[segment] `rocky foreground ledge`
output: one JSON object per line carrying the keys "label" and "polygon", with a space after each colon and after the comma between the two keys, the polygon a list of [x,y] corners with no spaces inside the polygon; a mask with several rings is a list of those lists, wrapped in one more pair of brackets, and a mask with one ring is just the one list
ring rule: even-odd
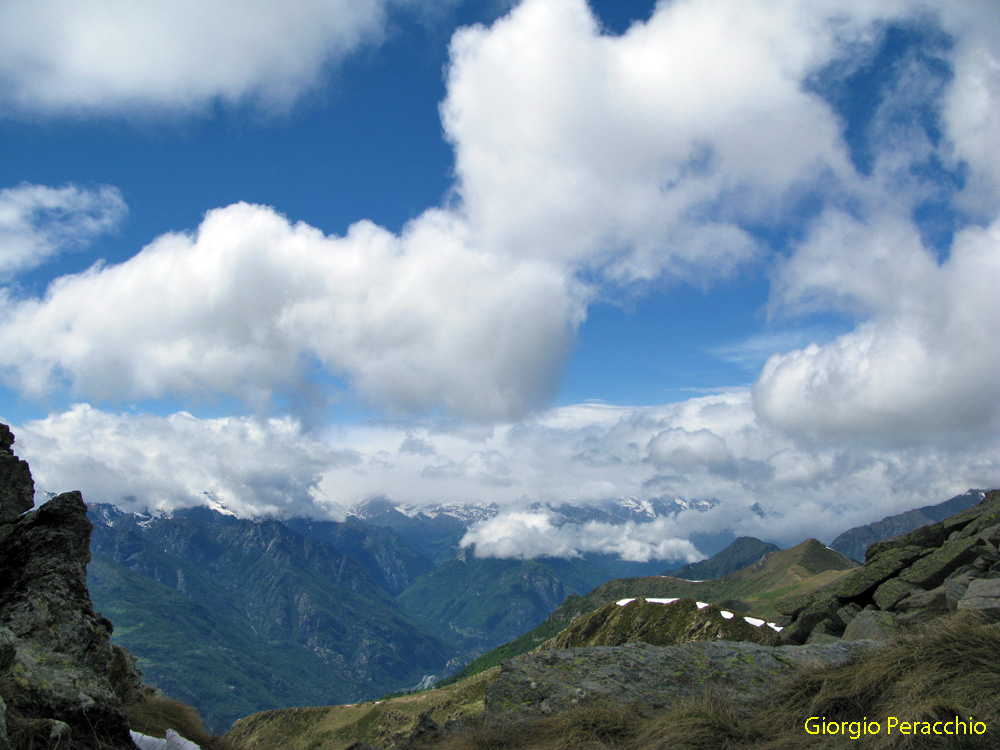
{"label": "rocky foreground ledge", "polygon": [[72,748],[78,750],[134,750],[122,704],[122,693],[142,687],[132,659],[124,650],[110,645],[111,623],[94,611],[86,585],[86,567],[89,561],[91,527],[80,492],[63,493],[32,512],[34,488],[28,464],[13,454],[14,436],[6,425],[0,425],[0,750]]}
{"label": "rocky foreground ledge", "polygon": [[652,708],[672,708],[685,699],[704,694],[707,690],[740,703],[749,703],[759,698],[778,676],[800,667],[841,664],[875,646],[874,642],[860,640],[823,645],[771,647],[753,643],[725,641],[690,643],[673,646],[654,646],[639,642],[611,647],[590,647],[546,651],[503,661],[499,678],[486,689],[484,719],[489,724],[498,725],[526,721],[566,709],[583,701],[598,699],[642,703]]}

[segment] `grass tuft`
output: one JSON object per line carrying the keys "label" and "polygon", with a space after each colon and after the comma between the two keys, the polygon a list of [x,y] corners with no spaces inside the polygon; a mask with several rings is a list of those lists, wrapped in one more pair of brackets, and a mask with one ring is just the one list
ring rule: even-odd
{"label": "grass tuft", "polygon": [[648,715],[636,706],[605,702],[592,701],[582,703],[569,709],[528,724],[509,726],[484,725],[480,720],[461,733],[447,738],[439,747],[445,750],[602,750],[609,748],[625,748],[632,740]]}

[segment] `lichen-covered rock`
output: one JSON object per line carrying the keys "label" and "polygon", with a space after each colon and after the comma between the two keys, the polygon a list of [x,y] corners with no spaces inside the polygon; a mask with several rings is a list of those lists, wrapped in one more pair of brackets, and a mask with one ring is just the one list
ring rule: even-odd
{"label": "lichen-covered rock", "polygon": [[873,641],[888,641],[896,637],[900,628],[897,617],[894,613],[881,611],[874,609],[866,609],[859,613],[847,626],[842,637],[844,641],[864,640]]}
{"label": "lichen-covered rock", "polygon": [[1000,524],[1000,490],[989,491],[981,504],[959,515],[968,514],[972,511],[980,510],[962,530],[966,536],[974,535],[978,536],[985,533],[989,536],[993,537],[992,528]]}
{"label": "lichen-covered rock", "polygon": [[971,582],[979,577],[978,571],[973,566],[969,566],[973,570],[965,570],[954,574],[946,580],[944,584],[946,596],[946,603],[949,612],[954,613],[958,611],[958,603],[964,596]]}
{"label": "lichen-covered rock", "polygon": [[[9,629],[0,627],[0,678],[4,675],[12,664],[16,653],[14,635]],[[0,695],[0,750],[11,750],[7,733],[6,704]]]}
{"label": "lichen-covered rock", "polygon": [[818,598],[800,612],[792,624],[781,631],[781,642],[788,645],[804,644],[814,629],[824,623],[824,631],[828,633],[837,633],[834,621],[843,604],[836,596],[826,596]]}
{"label": "lichen-covered rock", "polygon": [[[86,585],[91,526],[79,491],[60,495],[39,508],[0,525],[0,698],[5,704],[6,733],[13,747],[68,748],[75,750],[134,750],[121,702],[107,676],[113,653],[109,640],[112,624],[94,611]],[[22,480],[16,472],[3,475],[7,481]],[[6,499],[15,494],[8,485],[0,495]]]}
{"label": "lichen-covered rock", "polygon": [[137,658],[123,647],[112,643],[112,656],[107,675],[112,689],[124,705],[143,703],[157,695],[157,691],[142,681],[142,674],[137,665]]}
{"label": "lichen-covered rock", "polygon": [[[899,573],[911,562],[921,556],[915,548],[906,547],[888,548],[884,556],[868,559],[864,567],[846,576],[838,585],[835,591],[835,596],[845,601],[856,599],[875,591],[883,582]],[[926,554],[926,550],[921,550],[922,554]]]}
{"label": "lichen-covered rock", "polygon": [[903,581],[897,578],[893,578],[884,582],[878,586],[873,595],[874,604],[883,610],[887,610],[891,608],[898,602],[904,599],[920,589],[914,584]]}
{"label": "lichen-covered rock", "polygon": [[526,655],[503,662],[500,677],[486,689],[484,721],[494,725],[533,719],[590,699],[611,699],[625,703],[639,701],[653,708],[669,707],[686,698],[701,694],[708,688],[744,703],[757,699],[776,677],[796,667],[842,663],[873,646],[865,641],[843,642],[829,645],[769,647],[751,643],[715,641],[659,647],[637,642],[620,646],[554,650]]}
{"label": "lichen-covered rock", "polygon": [[823,621],[813,628],[806,641],[806,645],[815,645],[835,643],[841,640],[841,635],[844,631],[844,626],[832,618]]}
{"label": "lichen-covered rock", "polygon": [[15,441],[15,437],[7,424],[0,424],[0,452],[5,452],[7,455],[12,453],[12,447]]}
{"label": "lichen-covered rock", "polygon": [[972,581],[968,586],[964,595],[958,603],[957,609],[961,611],[968,610],[974,610],[995,621],[1000,621],[1000,579],[984,579],[980,578]]}
{"label": "lichen-covered rock", "polygon": [[946,586],[942,585],[929,591],[919,591],[899,602],[892,611],[898,615],[900,625],[911,626],[926,623],[949,613],[947,603]]}
{"label": "lichen-covered rock", "polygon": [[940,547],[920,558],[899,574],[899,579],[926,589],[932,589],[942,584],[948,575],[961,566],[972,561],[976,556],[973,548],[979,540],[976,536],[953,539],[945,543]]}

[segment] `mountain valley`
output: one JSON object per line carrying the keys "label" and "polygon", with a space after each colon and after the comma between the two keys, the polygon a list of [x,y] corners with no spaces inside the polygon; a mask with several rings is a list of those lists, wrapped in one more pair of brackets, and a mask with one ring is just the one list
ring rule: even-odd
{"label": "mountain valley", "polygon": [[[454,680],[540,645],[578,616],[625,596],[689,597],[773,619],[780,601],[829,585],[856,564],[814,540],[787,551],[752,538],[739,538],[704,561],[665,571],[663,561],[626,562],[611,554],[587,553],[577,558],[498,559],[477,557],[474,548],[459,546],[471,525],[496,517],[499,508],[491,504],[409,506],[382,497],[362,502],[342,521],[301,518],[240,519],[221,506],[184,508],[169,514],[128,513],[110,504],[90,503],[89,516],[94,525],[90,585],[95,605],[117,624],[113,640],[131,650],[151,683],[198,708],[209,726],[221,731],[237,718],[266,708],[355,702],[414,687],[458,672]],[[584,506],[533,506],[558,518],[557,523],[640,523],[683,512],[710,510],[715,500],[690,501],[677,498],[623,499]],[[887,532],[897,527],[886,522],[880,527],[848,531],[841,538]],[[949,509],[977,496],[972,490],[939,506]]]}
{"label": "mountain valley", "polygon": [[[870,570],[812,539],[787,550],[766,552],[748,566],[712,582],[662,577],[609,581],[583,597],[569,597],[540,628],[496,650],[494,663],[466,671],[427,690],[374,703],[256,714],[239,721],[228,735],[254,750],[270,747],[277,738],[288,738],[290,750],[312,747],[466,748],[505,747],[568,747],[558,741],[567,733],[595,748],[649,748],[648,725],[665,734],[657,747],[771,748],[778,736],[786,739],[780,746],[801,747],[802,717],[811,711],[850,721],[854,713],[938,718],[959,705],[978,736],[971,743],[952,737],[930,745],[902,741],[893,747],[975,747],[997,739],[995,702],[988,687],[1000,679],[993,655],[1000,642],[995,623],[1000,616],[1000,591],[994,584],[1000,492],[992,491],[977,505],[940,522],[879,543],[868,552]],[[689,594],[740,599],[757,611],[775,606],[787,613],[779,618],[786,627],[688,598],[664,599],[652,596],[672,587],[685,587]],[[741,539],[734,549],[721,551],[715,565],[764,543]],[[624,703],[639,699],[646,707],[634,714]],[[697,697],[706,689],[714,691],[712,702]]]}
{"label": "mountain valley", "polygon": [[[408,506],[380,497],[360,504],[342,521],[301,518],[238,518],[218,502],[164,513],[129,513],[111,504],[90,503],[88,516],[93,524],[90,588],[95,605],[117,624],[113,640],[131,650],[150,683],[199,709],[208,727],[222,731],[238,718],[265,708],[354,702],[417,686],[453,673],[470,660],[540,624],[567,596],[584,594],[609,579],[658,571],[663,562],[629,563],[607,554],[589,554],[577,559],[545,558],[529,560],[481,558],[459,544],[471,524],[494,517],[496,506]],[[651,520],[662,514],[711,508],[715,502],[665,501],[643,502],[626,499],[582,509],[566,505],[553,510],[563,522]]]}
{"label": "mountain valley", "polygon": [[419,682],[427,674],[440,673],[454,652],[436,635],[400,607],[365,567],[327,542],[295,533],[281,522],[238,519],[209,509],[193,509],[162,518],[123,513],[112,506],[93,504],[89,514],[94,525],[91,591],[96,606],[113,617],[117,627],[114,639],[134,652],[149,682],[199,708],[209,725],[222,728],[248,712],[278,701],[283,705],[349,702]]}

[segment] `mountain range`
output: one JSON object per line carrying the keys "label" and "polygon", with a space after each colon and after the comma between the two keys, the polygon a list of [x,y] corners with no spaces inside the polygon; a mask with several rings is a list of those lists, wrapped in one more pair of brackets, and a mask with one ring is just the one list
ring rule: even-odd
{"label": "mountain range", "polygon": [[[420,748],[713,747],[812,747],[809,736],[803,740],[802,715],[832,715],[831,725],[844,726],[861,712],[871,716],[911,716],[932,734],[932,722],[961,706],[978,736],[966,743],[956,729],[938,742],[903,741],[900,747],[996,747],[994,684],[998,680],[996,623],[1000,618],[999,560],[996,543],[1000,531],[1000,491],[991,491],[974,507],[902,536],[879,541],[867,552],[868,566],[861,566],[813,538],[787,550],[771,550],[744,568],[713,580],[695,581],[659,576],[608,581],[585,596],[571,596],[537,628],[476,662],[457,676],[418,693],[365,704],[263,712],[238,721],[228,736],[253,748]],[[724,597],[754,613],[778,607],[784,615],[776,623],[708,603]],[[746,538],[717,554],[716,566],[764,543]],[[692,598],[663,595],[672,589],[686,591]],[[841,729],[844,748],[856,741]],[[737,727],[756,721],[750,733]],[[643,704],[633,716],[631,700]]]}
{"label": "mountain range", "polygon": [[262,705],[349,702],[420,681],[425,674],[441,671],[454,653],[440,638],[401,608],[363,565],[328,542],[298,534],[279,521],[238,519],[207,508],[193,508],[164,518],[125,513],[111,506],[97,504],[89,507],[93,530],[90,587],[95,605],[116,623],[115,641],[134,651],[149,682],[200,709],[209,725],[222,726]]}
{"label": "mountain range", "polygon": [[[649,574],[663,563],[627,563],[609,555],[588,555],[583,558],[523,560],[480,558],[459,543],[471,525],[495,516],[496,506],[410,506],[377,497],[355,507],[343,522],[305,518],[239,518],[210,497],[207,504],[168,513],[127,512],[111,504],[90,503],[88,515],[94,526],[89,584],[95,606],[117,625],[112,639],[135,654],[148,682],[199,709],[209,727],[223,730],[235,719],[268,707],[352,702],[410,688],[453,672],[473,658],[537,625],[570,594],[583,594],[612,577]],[[582,509],[566,505],[552,511],[563,524],[598,518],[606,522],[656,518],[658,514],[710,508],[715,501],[689,502],[678,499],[643,502],[627,499]]]}
{"label": "mountain range", "polygon": [[[684,598],[706,602],[768,620],[779,618],[779,603],[826,588],[859,565],[813,538],[791,548],[765,553],[749,565],[717,579],[693,581],[664,575],[614,579],[601,584],[583,596],[569,596],[540,624],[517,638],[475,659],[443,684],[456,682],[497,666],[504,660],[532,651],[567,628],[575,619],[625,598],[647,597],[660,598]],[[737,554],[747,547],[747,542],[734,543],[708,560],[721,568]],[[753,539],[763,548],[765,543]]]}
{"label": "mountain range", "polygon": [[[379,496],[353,507],[343,521],[302,518],[238,518],[218,502],[165,514],[128,513],[112,505],[91,503],[89,515],[94,525],[89,583],[96,606],[117,624],[113,640],[134,652],[149,682],[200,709],[209,727],[221,729],[237,718],[268,707],[353,702],[423,684],[494,656],[512,643],[539,643],[567,623],[566,617],[609,603],[615,579],[639,580],[640,596],[691,596],[772,616],[778,596],[765,593],[783,587],[782,596],[818,588],[850,564],[815,541],[805,551],[826,573],[808,573],[817,566],[786,560],[775,545],[744,536],[706,560],[663,572],[663,562],[631,563],[610,555],[586,554],[577,558],[498,559],[477,557],[473,547],[460,544],[471,525],[494,518],[500,510],[492,504],[410,506]],[[536,504],[529,509],[546,512],[557,523],[640,523],[686,511],[705,511],[718,504],[713,500],[623,498],[585,506]],[[755,587],[730,576],[763,557],[792,577]],[[899,526],[889,518],[883,524],[845,532],[844,538],[886,534]],[[971,491],[940,506],[918,509],[924,514],[940,513],[977,495]]]}

